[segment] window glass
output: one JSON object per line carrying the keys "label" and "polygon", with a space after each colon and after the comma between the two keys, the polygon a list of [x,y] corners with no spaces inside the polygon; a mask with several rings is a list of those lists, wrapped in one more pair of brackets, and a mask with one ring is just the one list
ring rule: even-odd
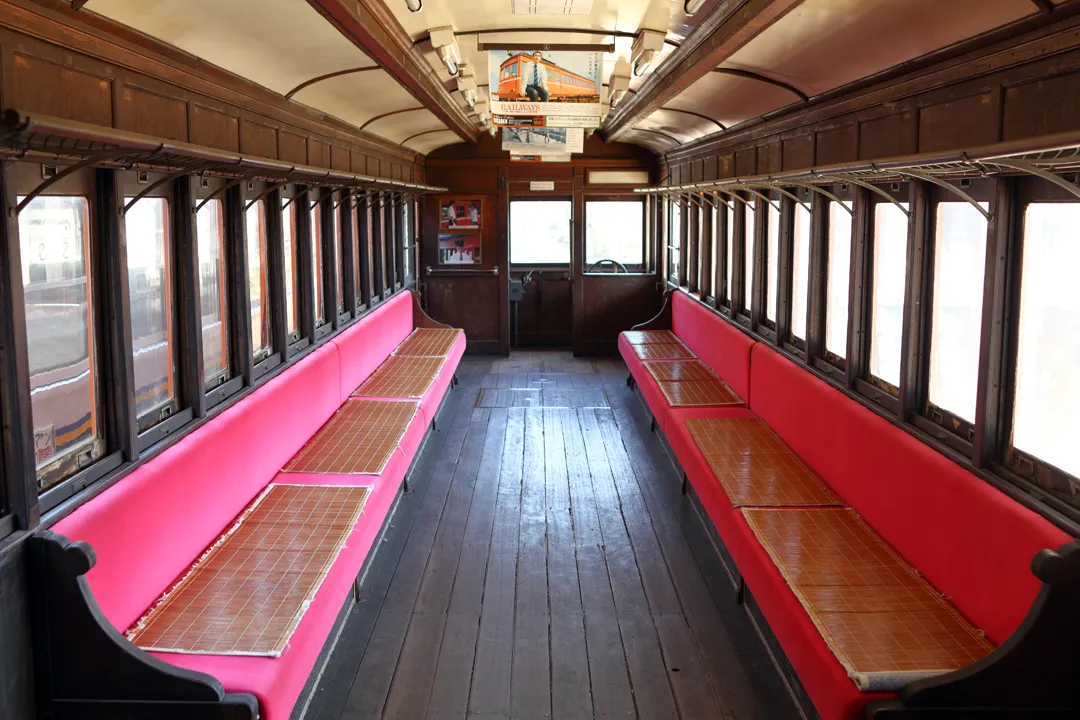
{"label": "window glass", "polygon": [[[987,220],[967,202],[942,202],[937,205],[935,231],[933,299],[932,306],[929,399],[935,406],[945,409],[970,422],[974,422],[976,402],[987,228]],[[988,209],[988,203],[981,204]]]}
{"label": "window glass", "polygon": [[792,304],[791,331],[796,338],[805,340],[809,289],[811,225],[811,213],[801,204],[795,202],[794,215],[793,253]]}
{"label": "window glass", "polygon": [[834,200],[829,202],[826,292],[826,350],[841,358],[846,357],[847,347],[852,215],[843,208],[853,209],[852,201],[844,201],[843,206]]}
{"label": "window glass", "polygon": [[767,234],[767,288],[766,319],[775,322],[777,318],[779,263],[779,241],[781,217],[780,212],[775,203],[768,203]]}
{"label": "window glass", "polygon": [[906,213],[907,203],[902,204],[904,211],[891,202],[879,202],[875,204],[874,221],[873,285],[872,296],[870,374],[894,386],[899,386],[900,374],[904,296],[906,276],[908,220]]}
{"label": "window glass", "polygon": [[361,253],[369,252],[366,242],[362,247],[360,241],[361,237],[367,237],[366,228],[361,228],[361,223],[366,222],[366,215],[363,206],[364,200],[363,196],[354,198],[355,205],[352,210],[352,230],[354,277],[356,292],[356,302],[358,307],[366,302],[365,287],[369,287],[370,279],[370,272],[362,276],[361,269]]}
{"label": "window glass", "polygon": [[260,199],[245,211],[246,235],[252,346],[254,359],[257,364],[272,353],[272,339],[270,317],[268,282],[267,238],[264,200]]}
{"label": "window glass", "polygon": [[674,278],[677,282],[680,277],[681,247],[681,202],[671,203],[671,210],[668,242],[669,254],[669,277]]}
{"label": "window glass", "polygon": [[215,199],[203,204],[196,214],[196,231],[198,250],[199,274],[204,371],[204,382],[208,389],[220,384],[221,380],[229,378],[229,350],[227,320],[227,277],[225,269],[225,241],[223,201]]}
{"label": "window glass", "polygon": [[342,235],[341,230],[340,207],[332,207],[332,232],[331,245],[336,248],[335,257],[336,274],[337,278],[336,291],[336,307],[338,314],[342,313],[344,309],[343,299],[344,285],[344,274],[343,255],[341,247]]}
{"label": "window glass", "polygon": [[730,304],[733,273],[734,221],[734,212],[725,208],[723,211],[727,218],[726,247],[726,267],[725,271],[726,279],[726,283],[724,291],[724,300]]}
{"label": "window glass", "polygon": [[312,299],[315,310],[316,325],[324,325],[326,320],[325,303],[325,296],[323,272],[323,250],[322,243],[323,239],[321,217],[321,206],[317,204],[310,211],[311,243],[312,279],[313,294]]}
{"label": "window glass", "polygon": [[618,261],[624,265],[641,267],[644,263],[644,204],[640,201],[588,201],[586,205],[585,262],[587,267],[601,260],[608,259]]}
{"label": "window glass", "polygon": [[749,311],[751,307],[754,288],[754,275],[753,270],[755,246],[755,235],[756,215],[754,207],[750,204],[745,204],[744,241],[744,277],[743,281],[744,291],[744,302],[743,309]]}
{"label": "window glass", "polygon": [[569,264],[571,260],[570,222],[572,209],[570,201],[548,201],[512,200],[510,210],[510,228],[511,264],[541,264],[546,263]]}
{"label": "window glass", "polygon": [[413,274],[413,257],[415,238],[410,218],[411,201],[407,201],[403,203],[402,214],[403,220],[404,248],[404,262],[403,277],[411,277]]}
{"label": "window glass", "polygon": [[1076,279],[1076,271],[1080,266],[1080,245],[1077,241],[1077,229],[1080,225],[1080,203],[1036,203],[1028,206],[1025,213],[1016,381],[1013,446],[1075,476],[1080,476],[1080,413],[1080,376],[1075,360],[1080,353],[1080,286]]}
{"label": "window glass", "polygon": [[297,273],[297,249],[294,241],[295,229],[293,205],[289,199],[282,198],[282,234],[285,263],[285,296],[287,331],[291,336],[298,331],[297,319],[298,315],[297,306],[298,297],[294,290],[296,285]]}
{"label": "window glass", "polygon": [[104,431],[98,399],[92,292],[89,280],[90,202],[84,197],[38,196],[23,209],[18,218],[30,380],[33,433],[38,489],[43,492],[89,464],[104,454]]}
{"label": "window glass", "polygon": [[177,410],[176,373],[173,348],[174,327],[172,282],[169,249],[168,200],[149,196],[138,201],[125,214],[131,325],[134,360],[134,379],[139,432],[144,431],[164,420]]}

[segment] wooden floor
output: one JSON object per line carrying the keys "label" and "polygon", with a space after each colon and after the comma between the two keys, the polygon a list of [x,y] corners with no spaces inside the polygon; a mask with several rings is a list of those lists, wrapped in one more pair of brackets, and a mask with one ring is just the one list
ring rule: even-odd
{"label": "wooden floor", "polygon": [[459,370],[460,386],[449,395],[438,426],[413,469],[409,486],[364,577],[359,603],[351,610],[331,660],[312,697],[306,718],[352,720],[375,718],[787,718],[795,712],[743,613],[696,513],[680,492],[680,479],[649,427],[648,414],[625,385],[626,369],[622,362],[577,360],[564,353],[521,353],[507,360],[464,360]]}

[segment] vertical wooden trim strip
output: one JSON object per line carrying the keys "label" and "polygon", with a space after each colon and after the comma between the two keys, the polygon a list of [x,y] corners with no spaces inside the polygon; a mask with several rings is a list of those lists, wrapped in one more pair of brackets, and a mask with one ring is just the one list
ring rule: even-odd
{"label": "vertical wooden trim strip", "polygon": [[301,338],[309,338],[311,343],[315,343],[315,325],[317,313],[315,306],[313,278],[312,247],[312,230],[310,220],[310,204],[313,196],[319,191],[311,186],[298,187],[293,204],[293,215],[296,220],[297,276],[295,280],[294,292],[298,292],[298,322]]}
{"label": "vertical wooden trim strip", "polygon": [[811,193],[812,216],[811,221],[810,279],[808,305],[807,340],[807,364],[814,358],[825,358],[828,262],[829,217],[831,210],[830,201],[819,193]]}
{"label": "vertical wooden trim strip", "polygon": [[270,320],[272,328],[274,351],[280,354],[283,362],[287,359],[290,341],[288,331],[285,268],[289,260],[285,255],[284,249],[282,207],[282,198],[280,189],[274,189],[265,197],[266,226],[267,230],[268,282],[270,309]]}
{"label": "vertical wooden trim strip", "polygon": [[226,191],[224,201],[226,242],[229,249],[226,268],[230,290],[228,320],[232,337],[231,346],[234,356],[232,364],[235,374],[243,378],[244,387],[254,384],[254,364],[251,319],[251,302],[248,275],[247,239],[246,226],[246,183],[240,183]]}
{"label": "vertical wooden trim strip", "polygon": [[344,283],[342,290],[343,306],[346,312],[351,313],[352,317],[356,318],[359,293],[357,286],[356,269],[356,249],[355,240],[356,236],[354,224],[353,199],[346,190],[342,190],[342,196],[334,212],[339,213],[341,235],[338,239],[338,250],[341,256],[342,272]]}
{"label": "vertical wooden trim strip", "polygon": [[794,265],[794,224],[795,202],[783,194],[780,199],[781,207],[778,249],[778,265],[776,343],[778,347],[783,347],[785,343],[793,341],[791,330],[792,323]]}
{"label": "vertical wooden trim strip", "polygon": [[175,242],[176,284],[171,300],[175,299],[179,313],[179,375],[183,378],[182,387],[177,394],[180,409],[189,403],[195,418],[204,417],[206,413],[200,283],[195,201],[192,175],[184,175],[175,179],[172,206],[172,219]]}
{"label": "vertical wooden trim strip", "polygon": [[852,254],[850,262],[847,364],[845,382],[847,389],[853,389],[856,379],[865,377],[868,366],[872,292],[871,288],[873,265],[872,217],[874,206],[867,189],[856,187],[855,192],[855,202],[852,231]]}
{"label": "vertical wooden trim strip", "polygon": [[0,317],[0,420],[2,424],[2,471],[4,487],[0,487],[0,510],[11,510],[18,529],[31,530],[40,522],[36,475],[27,333],[18,219],[13,209],[17,206],[15,189],[10,177],[12,163],[4,160],[0,165],[0,189],[2,193],[5,218],[0,236]]}

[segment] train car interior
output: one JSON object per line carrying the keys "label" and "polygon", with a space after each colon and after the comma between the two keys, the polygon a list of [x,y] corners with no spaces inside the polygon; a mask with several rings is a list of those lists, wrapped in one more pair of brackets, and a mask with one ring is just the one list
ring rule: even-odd
{"label": "train car interior", "polygon": [[787,720],[1065,720],[1080,710],[1080,0],[0,0],[0,650],[0,720]]}

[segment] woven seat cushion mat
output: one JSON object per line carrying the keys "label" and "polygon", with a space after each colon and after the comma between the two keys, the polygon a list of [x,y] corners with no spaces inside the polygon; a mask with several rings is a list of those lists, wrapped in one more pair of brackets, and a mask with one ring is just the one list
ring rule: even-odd
{"label": "woven seat cushion mat", "polygon": [[443,357],[421,357],[391,356],[358,388],[351,395],[360,396],[386,398],[422,398],[434,382],[443,362]]}
{"label": "woven seat cushion mat", "polygon": [[739,405],[743,402],[723,381],[716,378],[706,381],[673,381],[657,382],[667,401],[671,407],[685,407]]}
{"label": "woven seat cushion mat", "polygon": [[350,398],[283,469],[284,472],[325,474],[381,474],[402,440],[411,422],[419,409],[419,402],[412,401],[377,400]]}
{"label": "woven seat cushion mat", "polygon": [[623,334],[631,345],[640,345],[664,343],[667,344],[674,343],[681,344],[681,342],[675,334],[669,330],[646,330],[642,331],[625,331]]}
{"label": "woven seat cushion mat", "polygon": [[646,361],[653,360],[661,360],[694,359],[693,353],[680,342],[666,342],[662,343],[632,345],[634,351],[639,358]]}
{"label": "woven seat cushion mat", "polygon": [[391,353],[396,356],[415,357],[446,357],[459,336],[464,331],[456,328],[417,328]]}
{"label": "woven seat cushion mat", "polygon": [[938,675],[967,665],[989,653],[994,647],[850,508],[742,508],[742,514],[829,646],[860,690],[897,690],[915,679]]}
{"label": "woven seat cushion mat", "polygon": [[353,529],[370,493],[371,487],[324,486],[271,484],[191,567],[187,574],[142,617],[126,635],[135,645],[146,650],[195,654],[280,656]]}
{"label": "woven seat cushion mat", "polygon": [[655,361],[646,362],[645,366],[650,373],[658,382],[677,381],[708,381],[717,380],[718,376],[703,362],[697,359],[679,360],[659,362]]}
{"label": "woven seat cushion mat", "polygon": [[842,505],[841,501],[764,422],[756,418],[733,419],[685,419],[689,432],[734,507],[750,506],[765,507]]}

